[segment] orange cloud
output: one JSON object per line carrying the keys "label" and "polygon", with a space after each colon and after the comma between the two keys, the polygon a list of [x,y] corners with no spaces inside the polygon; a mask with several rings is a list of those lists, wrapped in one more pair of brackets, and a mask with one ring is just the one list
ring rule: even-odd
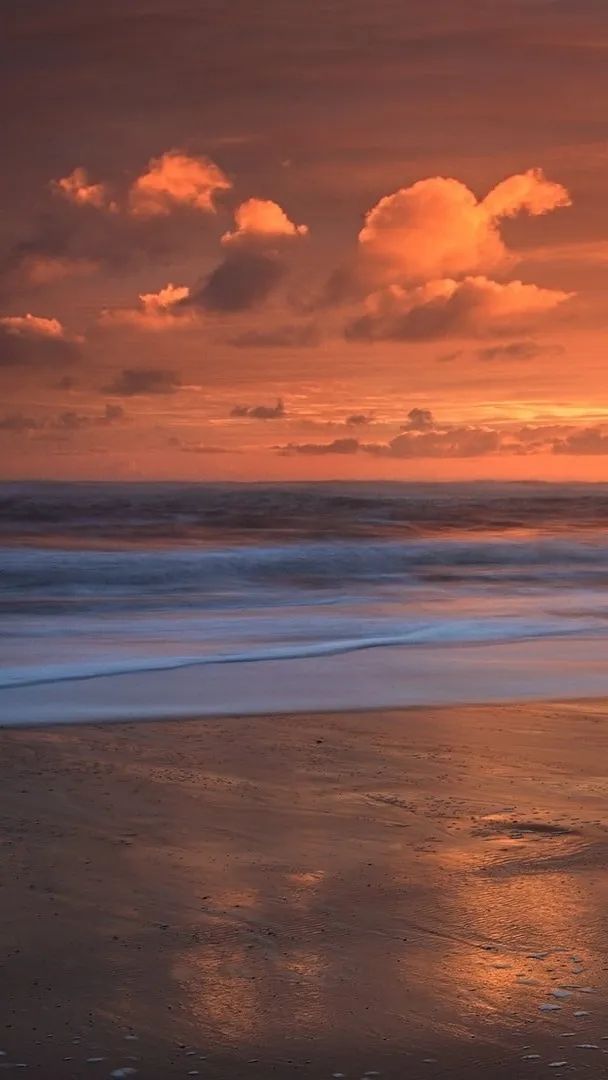
{"label": "orange cloud", "polygon": [[246,245],[237,245],[234,249],[230,248],[225,258],[203,281],[193,288],[187,304],[205,311],[214,312],[234,313],[249,310],[262,304],[278,285],[285,272],[285,267],[274,251],[252,249]]}
{"label": "orange cloud", "polygon": [[67,338],[67,335],[60,321],[54,318],[39,317],[28,313],[23,316],[6,316],[0,318],[0,325],[10,335],[18,337],[34,337]]}
{"label": "orange cloud", "polygon": [[525,173],[512,175],[497,185],[490,191],[481,204],[486,213],[494,220],[514,216],[523,211],[533,216],[540,216],[559,208],[571,206],[571,199],[566,189],[558,183],[546,179],[541,169],[529,169]]}
{"label": "orange cloud", "polygon": [[83,414],[70,410],[65,410],[52,418],[45,417],[39,418],[28,416],[18,412],[9,413],[0,418],[0,430],[15,435],[28,436],[34,431],[59,431],[63,433],[80,431],[85,428],[109,426],[127,419],[125,411],[121,405],[106,403],[103,413]]}
{"label": "orange cloud", "polygon": [[360,254],[366,271],[376,280],[416,283],[492,269],[512,259],[499,232],[499,221],[523,211],[537,216],[571,203],[565,188],[546,179],[540,169],[509,177],[500,183],[481,202],[466,185],[456,179],[440,177],[424,179],[383,198],[369,211],[359,235]]}
{"label": "orange cloud", "polygon": [[59,319],[28,315],[6,316],[0,318],[0,368],[36,362],[60,364],[76,359],[79,353],[78,346],[82,339],[68,334]]}
{"label": "orange cloud", "polygon": [[114,396],[131,397],[144,395],[166,395],[175,393],[182,389],[183,385],[179,374],[172,370],[164,368],[127,368],[118,373],[110,384],[102,388],[103,392]]}
{"label": "orange cloud", "polygon": [[173,149],[150,161],[147,171],[137,178],[131,188],[129,198],[130,210],[135,216],[144,217],[166,216],[177,207],[186,207],[208,213],[215,213],[214,200],[216,193],[231,189],[231,182],[217,165],[206,157],[193,157]]}
{"label": "orange cloud", "polygon": [[230,415],[233,418],[240,418],[266,420],[283,419],[287,416],[283,398],[278,398],[275,405],[266,405],[262,404],[254,406],[237,405],[232,408]]}
{"label": "orange cloud", "polygon": [[276,326],[263,327],[247,330],[230,339],[230,343],[240,348],[274,349],[279,348],[309,348],[319,345],[321,340],[320,332],[317,326],[309,321],[305,323],[289,323]]}
{"label": "orange cloud", "polygon": [[77,167],[67,176],[51,183],[54,192],[71,202],[83,206],[92,206],[98,209],[113,209],[114,205],[110,202],[106,185],[102,183],[90,183],[87,171],[82,167]]}
{"label": "orange cloud", "polygon": [[290,443],[273,447],[277,451],[284,456],[299,455],[309,456],[340,455],[353,455],[365,450],[365,446],[353,437],[337,438],[328,443]]}
{"label": "orange cloud", "polygon": [[290,443],[271,448],[286,456],[297,455],[313,456],[366,454],[379,458],[406,459],[443,459],[476,458],[492,456],[530,456],[549,453],[555,455],[608,455],[608,429],[605,424],[582,428],[574,426],[545,424],[504,429],[487,424],[447,424],[436,421],[429,409],[412,408],[399,434],[384,443],[367,443],[353,437],[336,439],[327,443]]}
{"label": "orange cloud", "polygon": [[346,334],[350,340],[427,340],[449,336],[478,336],[511,332],[525,328],[536,319],[565,301],[573,294],[515,281],[500,284],[483,276],[470,276],[461,281],[448,278],[430,281],[423,285],[408,289],[398,285],[392,285],[370,295],[365,302],[366,313],[348,323]]}
{"label": "orange cloud", "polygon": [[391,440],[388,444],[369,445],[365,448],[367,452],[381,456],[401,458],[460,458],[479,457],[501,452],[502,448],[501,435],[497,430],[482,426],[455,426],[444,429],[437,429],[422,431],[407,431]]}
{"label": "orange cloud", "polygon": [[165,312],[169,311],[176,305],[188,297],[190,291],[188,286],[175,286],[171,283],[169,283],[157,293],[152,293],[140,294],[140,299],[145,311],[152,312]]}
{"label": "orange cloud", "polygon": [[170,283],[156,293],[139,294],[139,307],[108,309],[102,311],[99,321],[104,326],[121,325],[132,326],[143,331],[160,332],[192,324],[199,319],[199,314],[194,307],[181,306],[190,296],[189,286],[177,286]]}
{"label": "orange cloud", "polygon": [[564,438],[555,441],[552,447],[552,453],[560,455],[608,455],[608,430],[599,426],[572,431]]}
{"label": "orange cloud", "polygon": [[227,232],[222,238],[222,243],[226,245],[250,240],[291,238],[307,235],[309,231],[307,225],[295,225],[288,217],[284,210],[275,201],[252,198],[239,205],[235,212],[235,220],[237,228],[232,232]]}
{"label": "orange cloud", "polygon": [[75,276],[86,276],[94,273],[99,269],[98,265],[93,259],[83,258],[72,258],[65,256],[51,256],[39,254],[24,257],[19,269],[22,276],[30,285],[41,286],[54,283]]}

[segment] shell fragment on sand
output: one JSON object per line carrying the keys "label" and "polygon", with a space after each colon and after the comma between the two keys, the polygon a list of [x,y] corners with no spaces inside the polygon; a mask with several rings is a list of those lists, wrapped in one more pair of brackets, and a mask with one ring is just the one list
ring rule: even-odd
{"label": "shell fragment on sand", "polygon": [[561,1006],[555,1004],[549,1003],[544,1003],[538,1006],[539,1011],[546,1012],[560,1011]]}
{"label": "shell fragment on sand", "polygon": [[555,1061],[550,1063],[549,1062],[548,1067],[552,1068],[556,1068],[563,1067],[567,1065],[567,1061]]}
{"label": "shell fragment on sand", "polygon": [[582,1010],[576,1010],[573,1015],[576,1017],[585,1017],[590,1015],[588,1011]]}

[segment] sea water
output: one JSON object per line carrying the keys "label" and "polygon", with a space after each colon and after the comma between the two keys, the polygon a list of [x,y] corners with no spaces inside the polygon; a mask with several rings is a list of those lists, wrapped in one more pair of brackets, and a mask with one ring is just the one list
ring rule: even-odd
{"label": "sea water", "polygon": [[342,708],[608,693],[608,485],[340,483],[311,484],[6,484],[0,486],[0,714],[3,723]]}

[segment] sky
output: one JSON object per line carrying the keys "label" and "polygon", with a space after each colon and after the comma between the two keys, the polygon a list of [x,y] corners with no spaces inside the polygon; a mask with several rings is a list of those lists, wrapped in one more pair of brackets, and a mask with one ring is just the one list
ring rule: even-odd
{"label": "sky", "polygon": [[269,0],[104,0],[7,0],[2,10],[0,81],[4,154],[0,183],[0,473],[6,479],[199,479],[203,480],[394,479],[608,479],[608,374],[606,366],[608,256],[608,9],[605,0]]}

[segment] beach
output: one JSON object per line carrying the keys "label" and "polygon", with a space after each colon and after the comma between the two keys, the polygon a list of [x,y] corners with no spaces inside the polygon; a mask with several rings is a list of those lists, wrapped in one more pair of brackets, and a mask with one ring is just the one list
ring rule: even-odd
{"label": "beach", "polygon": [[479,1080],[608,1080],[608,228],[608,0],[58,0],[0,1],[5,44],[0,306],[0,1075],[46,1080]]}
{"label": "beach", "polygon": [[321,714],[240,716],[160,722],[11,728],[0,731],[2,783],[2,960],[5,994],[1,1068],[52,1078],[124,1076],[159,1077],[373,1077],[538,1077],[552,1071],[603,1076],[608,1048],[606,936],[608,825],[605,766],[608,738],[608,704],[600,699]]}

